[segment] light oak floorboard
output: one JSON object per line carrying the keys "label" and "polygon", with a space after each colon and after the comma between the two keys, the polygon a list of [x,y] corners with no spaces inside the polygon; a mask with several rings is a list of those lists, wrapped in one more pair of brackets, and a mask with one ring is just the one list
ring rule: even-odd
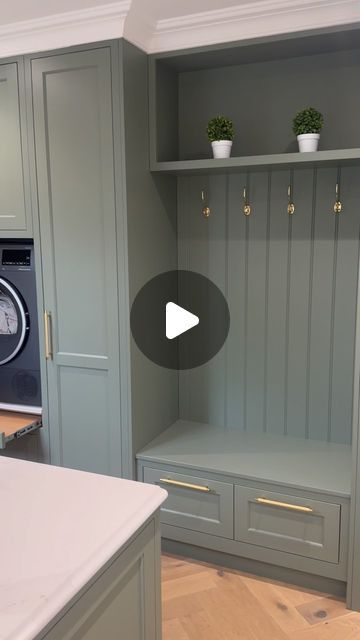
{"label": "light oak floorboard", "polygon": [[173,638],[177,640],[189,640],[189,637],[181,623],[179,619],[173,618],[175,619],[165,620],[163,622],[163,636],[167,638]]}
{"label": "light oak floorboard", "polygon": [[[164,581],[162,587],[162,595],[164,602],[171,599],[184,595],[195,594],[201,592],[205,592],[209,589],[216,589],[215,574],[210,570],[205,572],[199,573],[195,572],[190,575],[180,577],[175,579]],[[174,583],[176,583],[176,589],[174,592]]]}
{"label": "light oak floorboard", "polygon": [[344,601],[310,590],[302,590],[282,583],[260,578],[247,574],[163,554],[162,561],[163,623],[163,640],[265,640],[348,640],[360,640],[360,614],[347,610]]}
{"label": "light oak floorboard", "polygon": [[175,579],[185,576],[189,576],[195,573],[200,574],[208,571],[208,567],[204,565],[197,564],[193,562],[182,559],[172,559],[172,562],[167,562],[168,558],[166,560],[166,570],[163,575],[163,581]]}
{"label": "light oak floorboard", "polygon": [[344,615],[344,601],[327,598],[321,598],[316,603],[310,602],[306,603],[297,607],[296,607],[299,614],[303,616],[306,621],[311,625],[317,624],[326,619],[327,621]]}

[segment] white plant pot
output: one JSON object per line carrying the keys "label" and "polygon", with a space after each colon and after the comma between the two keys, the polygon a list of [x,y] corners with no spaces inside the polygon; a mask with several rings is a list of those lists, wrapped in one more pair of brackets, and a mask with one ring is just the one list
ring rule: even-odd
{"label": "white plant pot", "polygon": [[299,152],[313,152],[317,151],[320,137],[320,134],[316,133],[310,133],[306,134],[302,134],[297,136],[299,147]]}
{"label": "white plant pot", "polygon": [[231,153],[232,141],[230,140],[220,140],[218,141],[214,141],[211,143],[213,152],[213,157],[216,158],[229,158]]}

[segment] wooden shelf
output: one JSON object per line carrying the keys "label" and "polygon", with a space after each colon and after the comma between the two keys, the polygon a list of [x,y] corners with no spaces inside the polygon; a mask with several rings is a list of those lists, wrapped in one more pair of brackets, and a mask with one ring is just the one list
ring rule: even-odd
{"label": "wooden shelf", "polygon": [[151,167],[151,171],[157,173],[163,173],[177,175],[190,175],[214,173],[228,173],[243,172],[248,170],[281,169],[326,167],[331,166],[348,166],[360,163],[360,148],[354,148],[352,149],[345,149],[321,151],[305,153],[290,153],[235,157],[231,157],[227,159],[218,159],[186,160],[154,163]]}
{"label": "wooden shelf", "polygon": [[41,427],[42,423],[41,416],[37,415],[7,411],[0,411],[0,449],[4,449],[9,442],[19,438]]}
{"label": "wooden shelf", "polygon": [[205,424],[182,420],[178,420],[137,454],[137,458],[145,461],[188,468],[256,481],[272,483],[297,489],[312,491],[340,497],[350,497],[351,485],[351,446],[292,437],[259,433],[255,434],[237,429],[220,428]]}

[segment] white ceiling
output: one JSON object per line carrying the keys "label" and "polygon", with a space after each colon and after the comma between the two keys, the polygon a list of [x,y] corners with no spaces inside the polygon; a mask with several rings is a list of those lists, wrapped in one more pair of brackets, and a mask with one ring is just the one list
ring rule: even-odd
{"label": "white ceiling", "polygon": [[111,2],[104,0],[0,0],[0,57],[49,49],[124,36],[148,52],[172,50],[273,34],[290,32],[341,24],[360,22],[360,0],[116,0]]}

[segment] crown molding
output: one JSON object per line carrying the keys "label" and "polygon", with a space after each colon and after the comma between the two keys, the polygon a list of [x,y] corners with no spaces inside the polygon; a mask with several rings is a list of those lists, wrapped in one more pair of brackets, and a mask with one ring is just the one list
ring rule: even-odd
{"label": "crown molding", "polygon": [[258,0],[232,7],[168,19],[158,20],[151,41],[146,49],[151,53],[190,48],[196,46],[207,45],[269,35],[352,23],[360,21],[360,0],[295,0],[291,2],[287,0]]}
{"label": "crown molding", "polygon": [[254,0],[232,7],[155,21],[152,15],[150,0],[119,0],[114,2],[85,9],[72,11],[0,26],[0,57],[8,57],[21,54],[50,50],[73,45],[124,37],[146,52],[151,53],[191,48],[198,46],[222,43],[265,36],[360,22],[360,0]]}
{"label": "crown molding", "polygon": [[131,6],[131,0],[122,0],[81,10],[76,10],[25,21],[21,21],[0,26],[0,57],[10,56],[41,51],[90,42],[122,37],[126,18]]}
{"label": "crown molding", "polygon": [[147,53],[149,52],[156,25],[155,21],[150,18],[144,11],[139,11],[133,0],[131,8],[126,18],[124,28],[123,35],[127,40]]}

